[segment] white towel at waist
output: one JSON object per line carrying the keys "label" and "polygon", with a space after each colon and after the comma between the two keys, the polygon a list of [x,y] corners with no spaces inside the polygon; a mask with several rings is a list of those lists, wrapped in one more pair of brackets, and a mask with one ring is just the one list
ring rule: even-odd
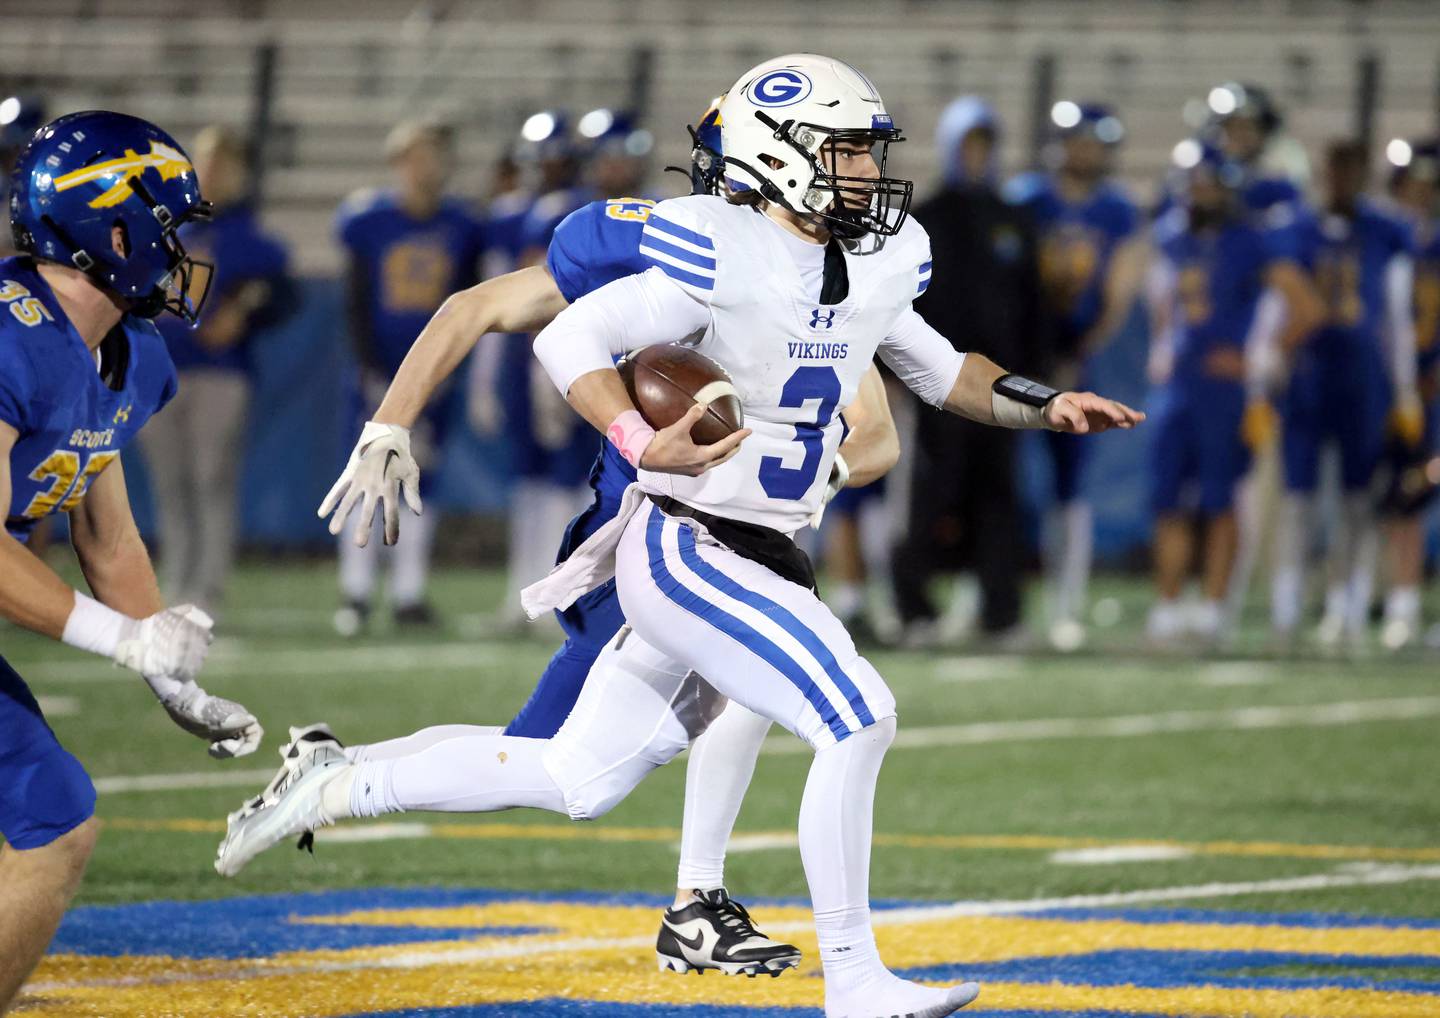
{"label": "white towel at waist", "polygon": [[524,588],[521,593],[522,607],[532,621],[548,611],[567,609],[582,595],[602,585],[615,576],[615,552],[626,525],[647,499],[638,484],[632,483],[624,492],[617,515],[600,527],[544,578]]}

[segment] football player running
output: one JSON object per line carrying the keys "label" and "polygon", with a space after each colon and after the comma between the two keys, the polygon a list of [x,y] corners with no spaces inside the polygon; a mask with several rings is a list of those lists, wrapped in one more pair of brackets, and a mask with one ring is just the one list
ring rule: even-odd
{"label": "football player running", "polygon": [[[177,725],[210,743],[212,756],[240,756],[255,750],[262,733],[256,719],[239,704],[209,695],[194,682],[211,641],[211,620],[192,606],[165,608],[148,555],[132,518],[119,453],[176,391],[176,371],[152,319],[166,310],[194,323],[208,288],[208,267],[189,258],[175,234],[181,225],[208,216],[190,160],[170,136],[145,120],[94,110],[63,117],[38,130],[13,172],[9,216],[19,256],[0,260],[0,517],[0,615],[12,622],[138,671]],[[0,657],[0,1013],[4,1011],[46,948],[79,883],[95,841],[95,788],[81,764],[61,746],[22,678]],[[71,588],[23,546],[40,519],[68,512],[74,549],[93,597]]]}
{"label": "football player running", "polygon": [[[400,492],[418,497],[418,469],[408,449],[409,427],[482,334],[540,329],[573,300],[617,278],[644,271],[650,263],[640,251],[644,225],[655,202],[641,199],[615,198],[590,203],[567,217],[554,233],[544,266],[524,268],[454,295],[417,340],[321,514],[335,510],[332,532],[359,506],[362,510],[357,536],[367,537],[376,508],[384,506],[386,541],[398,540]],[[733,704],[710,726],[692,752],[687,767],[687,791],[675,901],[662,920],[660,952],[676,970],[716,968],[729,974],[762,971],[777,973],[798,963],[798,949],[765,939],[725,889],[724,853],[771,721]],[[567,638],[550,662],[526,704],[503,731],[508,736],[542,739],[553,737],[572,710],[594,662],[624,622],[613,581],[581,597],[558,615]],[[844,417],[850,429],[826,491],[827,498],[846,485],[866,485],[890,469],[898,456],[898,440],[878,371],[872,367]],[[626,489],[636,481],[636,470],[607,442],[591,474],[592,502],[567,528],[557,558],[561,561],[618,512]],[[718,193],[722,186],[718,110],[713,107],[699,120],[692,157],[692,189],[699,194]],[[498,730],[448,724],[378,745],[341,747],[353,763],[407,755],[457,735]],[[326,726],[294,730],[277,783],[317,744],[334,736]],[[705,925],[710,931],[701,948],[685,950],[667,929],[688,923]]]}
{"label": "football player running", "polygon": [[[551,741],[476,735],[448,739],[410,757],[354,765],[329,746],[314,750],[267,803],[233,818],[216,867],[232,873],[259,851],[290,835],[350,816],[372,816],[412,809],[493,811],[527,804],[585,820],[605,813],[653,769],[681,751],[727,698],[785,726],[816,749],[800,817],[801,849],[819,933],[829,1018],[905,1014],[921,1018],[946,1016],[976,998],[976,984],[937,989],[902,980],[883,967],[870,923],[868,876],[874,786],[895,726],[894,697],[814,591],[809,562],[790,540],[820,506],[844,427],[834,412],[853,401],[877,351],[904,382],[932,403],[991,424],[1088,432],[1136,425],[1144,415],[1090,393],[1060,393],[1005,373],[986,358],[962,355],[911,311],[910,302],[928,280],[928,240],[907,215],[913,184],[884,174],[885,148],[899,137],[873,85],[855,69],[829,58],[802,53],[742,76],[721,106],[725,171],[736,197],[694,196],[659,203],[644,223],[642,249],[652,267],[583,296],[539,335],[535,351],[561,392],[640,469],[617,514],[528,595],[529,609],[566,604],[613,573],[627,623],[605,648],[571,715]],[[752,425],[709,447],[695,446],[688,433],[703,406],[658,433],[645,424],[613,366],[614,355],[687,337],[730,372]],[[833,334],[822,343],[798,340],[814,313],[835,311]]]}

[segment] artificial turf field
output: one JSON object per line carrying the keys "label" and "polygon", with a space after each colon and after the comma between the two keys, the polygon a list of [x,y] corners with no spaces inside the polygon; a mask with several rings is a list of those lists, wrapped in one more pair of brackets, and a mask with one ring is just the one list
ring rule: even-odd
{"label": "artificial turf field", "polygon": [[[899,697],[901,734],[881,777],[872,888],[886,960],[917,979],[982,981],[982,997],[965,1015],[1440,1016],[1440,657],[1272,660],[1259,654],[1156,657],[1135,652],[1146,592],[1136,583],[1107,583],[1100,592],[1118,623],[1097,633],[1092,650],[1072,657],[878,652],[871,656]],[[210,868],[225,814],[268,779],[287,725],[327,719],[347,741],[379,740],[439,722],[503,723],[524,700],[555,644],[546,629],[535,640],[483,638],[478,620],[499,597],[495,576],[443,570],[434,589],[447,626],[434,634],[383,632],[347,643],[330,634],[334,574],[328,566],[249,565],[237,579],[203,683],[252,707],[269,730],[259,755],[221,764],[174,727],[132,675],[14,630],[0,632],[4,654],[44,700],[58,734],[97,779],[103,832],[78,902],[17,1013],[38,1016],[502,1016],[818,1016],[822,996],[794,831],[809,752],[785,732],[772,736],[740,820],[726,878],[763,927],[806,950],[803,968],[771,981],[659,974],[650,945],[674,876],[684,760],[661,770],[602,822],[581,826],[528,810],[487,817],[412,815],[320,834],[315,857],[277,848],[230,882]]]}

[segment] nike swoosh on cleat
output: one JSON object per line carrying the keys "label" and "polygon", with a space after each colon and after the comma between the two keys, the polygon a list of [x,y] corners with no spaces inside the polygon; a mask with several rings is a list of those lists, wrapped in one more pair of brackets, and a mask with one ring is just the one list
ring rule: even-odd
{"label": "nike swoosh on cleat", "polygon": [[699,952],[705,943],[705,939],[702,933],[697,933],[692,940],[684,936],[672,925],[667,922],[667,926],[670,930],[672,934],[679,943],[693,951]]}

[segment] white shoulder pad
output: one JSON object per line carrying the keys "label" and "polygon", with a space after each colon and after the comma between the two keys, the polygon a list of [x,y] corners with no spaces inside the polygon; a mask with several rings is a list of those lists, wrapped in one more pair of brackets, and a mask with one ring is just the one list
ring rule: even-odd
{"label": "white shoulder pad", "polygon": [[649,263],[663,272],[695,298],[708,303],[712,299],[716,284],[718,259],[716,213],[728,207],[723,200],[706,194],[665,200],[654,206],[645,222],[638,251]]}

